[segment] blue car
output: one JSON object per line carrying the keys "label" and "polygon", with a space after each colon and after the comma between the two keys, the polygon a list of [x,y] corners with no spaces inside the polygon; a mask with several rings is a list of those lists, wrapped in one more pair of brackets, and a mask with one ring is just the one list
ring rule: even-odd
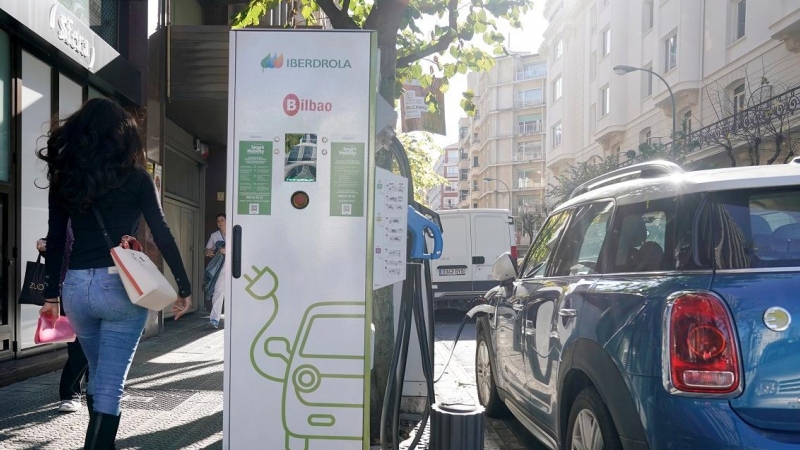
{"label": "blue car", "polygon": [[789,164],[686,172],[670,162],[646,163],[624,168],[588,182],[550,214],[519,268],[508,254],[498,258],[492,273],[501,284],[486,295],[492,311],[477,317],[476,377],[479,399],[490,417],[510,412],[548,448],[575,450],[655,449],[706,450],[743,449],[800,450],[800,323],[791,319],[800,317],[800,159]]}

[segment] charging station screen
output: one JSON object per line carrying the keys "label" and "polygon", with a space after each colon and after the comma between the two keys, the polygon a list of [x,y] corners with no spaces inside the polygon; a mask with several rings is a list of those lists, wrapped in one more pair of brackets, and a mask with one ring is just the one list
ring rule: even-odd
{"label": "charging station screen", "polygon": [[290,182],[316,182],[317,156],[317,135],[309,133],[289,133],[285,135],[285,181]]}

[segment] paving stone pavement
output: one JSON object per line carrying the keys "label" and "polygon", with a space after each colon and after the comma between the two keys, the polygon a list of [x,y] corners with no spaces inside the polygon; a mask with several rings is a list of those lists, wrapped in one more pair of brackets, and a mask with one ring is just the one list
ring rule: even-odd
{"label": "paving stone pavement", "polygon": [[[177,322],[167,322],[165,334],[140,343],[130,372],[123,400],[123,411],[117,443],[117,449],[222,449],[223,364],[224,342],[223,331],[206,328],[207,315],[193,314]],[[0,449],[81,450],[89,413],[85,407],[79,412],[64,414],[57,412],[60,370],[0,388]],[[468,325],[447,372],[436,386],[438,401],[464,401],[478,403],[474,375],[474,326]],[[513,419],[487,419],[485,450],[540,449],[531,436]],[[438,374],[449,351],[458,324],[437,323],[436,370]]]}

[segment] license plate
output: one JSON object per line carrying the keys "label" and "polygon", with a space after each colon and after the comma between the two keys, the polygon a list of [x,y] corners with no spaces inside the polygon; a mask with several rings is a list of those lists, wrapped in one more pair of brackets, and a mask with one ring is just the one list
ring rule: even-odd
{"label": "license plate", "polygon": [[455,276],[466,275],[466,268],[445,268],[447,269],[440,268],[439,270],[438,268],[439,276]]}

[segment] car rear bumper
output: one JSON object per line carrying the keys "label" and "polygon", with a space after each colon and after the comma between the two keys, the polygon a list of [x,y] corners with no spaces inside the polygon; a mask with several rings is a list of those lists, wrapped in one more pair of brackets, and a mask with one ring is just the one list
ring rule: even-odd
{"label": "car rear bumper", "polygon": [[638,403],[650,448],[654,450],[682,449],[689,450],[742,450],[747,449],[800,450],[800,434],[787,432],[773,432],[752,427],[740,418],[730,406],[728,400],[724,399],[682,397],[669,394],[664,388],[660,378],[639,376],[631,376],[635,399]]}

